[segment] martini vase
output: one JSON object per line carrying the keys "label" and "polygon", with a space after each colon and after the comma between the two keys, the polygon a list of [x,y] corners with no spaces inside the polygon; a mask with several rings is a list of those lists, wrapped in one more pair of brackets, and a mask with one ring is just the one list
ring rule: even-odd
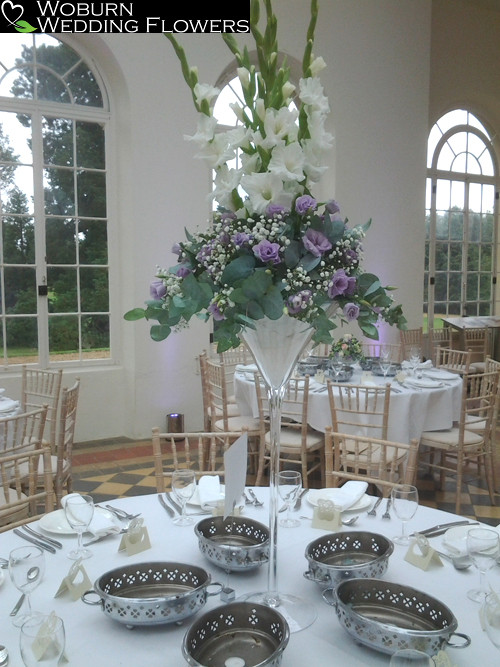
{"label": "martini vase", "polygon": [[278,481],[280,450],[281,410],[285,389],[302,352],[312,337],[313,329],[307,324],[295,318],[284,315],[275,321],[265,318],[256,321],[256,329],[247,327],[241,333],[241,337],[252,353],[265,385],[269,404],[270,430],[270,494],[269,517],[270,545],[268,567],[268,584],[267,591],[246,596],[249,600],[262,603],[279,610],[289,623],[291,633],[303,629],[314,622],[317,614],[314,606],[295,596],[279,592],[278,581]]}

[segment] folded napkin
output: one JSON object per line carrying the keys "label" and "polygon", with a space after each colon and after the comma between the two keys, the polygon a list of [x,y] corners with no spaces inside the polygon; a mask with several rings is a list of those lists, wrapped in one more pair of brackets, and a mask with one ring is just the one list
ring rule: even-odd
{"label": "folded napkin", "polygon": [[[420,363],[417,368],[420,369],[427,369],[432,368],[432,360],[429,359],[424,362]],[[410,362],[405,360],[401,363],[401,367],[405,369],[411,369],[414,367],[413,366]]]}
{"label": "folded napkin", "polygon": [[[104,513],[95,508],[92,520],[86,532],[92,533],[96,537],[101,537],[105,535],[117,534],[121,531],[121,526],[115,518]],[[64,510],[68,498],[76,497],[80,497],[80,494],[74,493],[62,497],[61,504]]]}
{"label": "folded napkin", "polygon": [[223,493],[222,495],[219,476],[215,475],[202,475],[198,482],[198,492],[200,504],[202,506],[208,504],[214,504],[223,498]]}
{"label": "folded napkin", "polygon": [[325,493],[324,498],[327,499],[332,500],[335,506],[339,507],[341,511],[345,511],[357,503],[363,496],[367,490],[368,484],[362,481],[350,480],[341,487],[337,489],[325,489],[330,493]]}
{"label": "folded napkin", "polygon": [[242,372],[254,372],[258,371],[257,365],[253,364],[244,365],[242,364],[237,364],[235,367],[235,371]]}

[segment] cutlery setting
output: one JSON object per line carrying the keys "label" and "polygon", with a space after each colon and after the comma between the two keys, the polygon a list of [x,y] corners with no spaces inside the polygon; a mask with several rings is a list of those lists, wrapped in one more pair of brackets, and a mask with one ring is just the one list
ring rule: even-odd
{"label": "cutlery setting", "polygon": [[381,502],[382,502],[383,498],[384,497],[380,496],[375,503],[371,509],[367,512],[367,516],[376,516],[376,511]]}
{"label": "cutlery setting", "polygon": [[117,518],[121,520],[132,520],[140,516],[140,513],[136,514],[132,514],[128,513],[121,509],[114,507],[110,505],[105,505],[105,509],[111,512]]}

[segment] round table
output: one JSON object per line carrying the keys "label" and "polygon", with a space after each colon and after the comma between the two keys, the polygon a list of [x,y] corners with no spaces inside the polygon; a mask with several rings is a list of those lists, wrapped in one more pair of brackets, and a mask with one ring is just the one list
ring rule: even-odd
{"label": "round table", "polygon": [[[100,608],[87,605],[80,600],[73,601],[67,596],[53,597],[72,563],[66,556],[76,541],[76,536],[59,536],[65,547],[54,555],[46,553],[46,573],[41,584],[32,594],[33,609],[46,612],[54,611],[64,619],[67,637],[66,653],[72,667],[129,667],[136,664],[151,667],[179,667],[185,663],[181,651],[182,640],[191,622],[207,611],[222,603],[218,596],[210,597],[202,610],[182,624],[129,629],[105,615]],[[310,662],[314,667],[388,665],[389,656],[356,644],[339,624],[334,609],[323,601],[320,587],[302,576],[307,569],[305,554],[307,544],[326,532],[312,528],[310,520],[305,519],[298,528],[280,528],[278,538],[278,589],[300,596],[317,606],[317,620],[307,629],[291,634],[283,659],[283,667],[303,667]],[[458,619],[458,632],[469,634],[473,641],[467,649],[447,649],[454,666],[498,665],[499,653],[481,629],[478,612],[480,607],[467,598],[466,591],[478,584],[479,574],[475,569],[456,571],[448,561],[425,572],[404,560],[407,548],[396,545],[384,579],[404,583],[431,594],[449,607]],[[91,546],[94,556],[83,563],[92,583],[107,571],[124,564],[169,560],[197,564],[212,574],[212,581],[226,582],[226,575],[201,555],[193,527],[176,527],[159,503],[156,494],[116,500],[112,504],[133,513],[141,512],[150,537],[151,548],[132,557],[118,551],[120,536],[109,537]],[[12,625],[9,613],[19,597],[19,592],[11,582],[6,570],[1,570],[6,576],[0,588],[0,643],[6,645],[11,655],[11,666],[22,665],[18,650],[19,630]],[[392,536],[400,532],[400,523],[394,516],[389,520],[382,519],[385,500],[374,519],[364,509],[354,527],[344,530],[364,530]],[[229,576],[229,583],[238,595],[265,590],[267,583],[267,565],[256,570]],[[421,506],[408,526],[411,531],[458,519],[455,515]],[[254,491],[265,507],[244,506],[244,513],[268,525],[268,487],[256,487]],[[11,532],[0,533],[0,556],[7,557],[11,548],[28,544]],[[491,583],[500,591],[500,567],[495,566],[489,576]],[[305,495],[299,515],[311,516],[313,509]],[[434,547],[442,548],[442,536],[430,539]]]}

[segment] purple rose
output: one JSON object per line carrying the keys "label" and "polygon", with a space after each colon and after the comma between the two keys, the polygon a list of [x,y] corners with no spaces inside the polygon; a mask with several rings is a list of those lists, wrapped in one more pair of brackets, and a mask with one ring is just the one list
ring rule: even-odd
{"label": "purple rose", "polygon": [[207,310],[212,316],[214,320],[219,321],[223,320],[224,316],[220,310],[220,309],[216,302],[212,302],[209,306]]}
{"label": "purple rose", "polygon": [[340,207],[338,203],[334,200],[333,199],[326,202],[325,206],[325,210],[329,213],[331,214],[335,214],[340,212]]}
{"label": "purple rose", "polygon": [[191,273],[192,273],[192,270],[187,266],[183,264],[181,264],[176,268],[175,273],[177,277],[184,278]]}
{"label": "purple rose", "polygon": [[308,251],[316,257],[320,257],[327,251],[331,250],[332,246],[330,242],[323,233],[309,228],[306,232],[302,240],[305,247]]}
{"label": "purple rose", "polygon": [[156,300],[160,300],[166,295],[167,291],[166,287],[162,280],[153,280],[150,285],[150,295],[152,299]]}
{"label": "purple rose", "polygon": [[303,304],[307,304],[311,300],[312,296],[311,290],[304,290],[293,296],[288,297],[286,304],[287,308],[289,314],[296,314],[302,310]]}
{"label": "purple rose", "polygon": [[274,204],[272,203],[267,206],[266,211],[266,215],[270,217],[273,217],[279,215],[285,214],[287,211],[284,207],[278,204]]}
{"label": "purple rose", "polygon": [[298,213],[302,215],[306,213],[310,210],[315,210],[317,206],[317,202],[314,198],[309,195],[303,195],[297,198],[295,202],[295,209]]}
{"label": "purple rose", "polygon": [[349,287],[349,278],[343,269],[339,269],[334,273],[328,286],[328,295],[330,299],[334,299],[337,296],[343,295]]}
{"label": "purple rose", "polygon": [[350,302],[345,305],[343,309],[343,313],[348,321],[352,321],[357,319],[359,315],[360,309],[358,305]]}
{"label": "purple rose", "polygon": [[262,240],[257,244],[253,247],[253,251],[256,257],[262,261],[266,263],[271,262],[275,264],[280,263],[279,250],[281,246],[277,243],[272,243],[267,240]]}

